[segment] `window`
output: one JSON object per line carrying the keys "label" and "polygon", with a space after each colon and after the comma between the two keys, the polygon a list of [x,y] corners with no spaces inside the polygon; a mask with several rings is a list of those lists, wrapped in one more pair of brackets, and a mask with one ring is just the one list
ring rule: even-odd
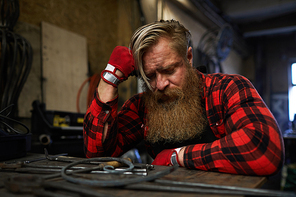
{"label": "window", "polygon": [[294,116],[296,113],[296,62],[291,64],[291,84],[292,84],[290,88],[289,89],[289,117],[290,121],[292,121],[294,120]]}
{"label": "window", "polygon": [[291,66],[291,73],[292,85],[295,86],[296,84],[296,63],[293,63]]}

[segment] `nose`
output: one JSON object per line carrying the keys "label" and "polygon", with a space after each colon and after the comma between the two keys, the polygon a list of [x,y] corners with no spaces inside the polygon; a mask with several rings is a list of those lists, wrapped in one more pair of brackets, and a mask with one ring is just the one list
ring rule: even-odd
{"label": "nose", "polygon": [[169,81],[165,75],[160,74],[156,74],[156,89],[160,91],[162,91],[169,85]]}

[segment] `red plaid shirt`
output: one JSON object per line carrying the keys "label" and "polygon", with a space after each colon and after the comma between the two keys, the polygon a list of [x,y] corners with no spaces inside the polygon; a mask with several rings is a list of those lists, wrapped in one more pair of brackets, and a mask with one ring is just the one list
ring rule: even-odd
{"label": "red plaid shirt", "polygon": [[[211,143],[204,143],[186,146],[184,156],[184,163],[187,168],[230,173],[236,174],[259,175],[268,175],[276,173],[281,167],[284,159],[284,152],[282,136],[276,121],[271,113],[251,83],[244,77],[237,75],[214,74],[204,75],[198,72],[204,87],[204,93],[203,97],[205,104],[206,114],[211,130],[218,139]],[[84,122],[84,137],[85,153],[87,157],[111,156],[115,157],[120,155],[134,147],[145,138],[147,129],[145,125],[147,113],[142,99],[142,94],[135,95],[124,104],[121,110],[117,114],[117,98],[105,104],[100,101],[96,90],[95,97],[87,111]],[[102,142],[102,136],[104,125],[107,121],[109,125],[105,143]],[[149,150],[150,145],[146,142],[146,146],[149,153],[154,159],[155,156],[153,151]]]}

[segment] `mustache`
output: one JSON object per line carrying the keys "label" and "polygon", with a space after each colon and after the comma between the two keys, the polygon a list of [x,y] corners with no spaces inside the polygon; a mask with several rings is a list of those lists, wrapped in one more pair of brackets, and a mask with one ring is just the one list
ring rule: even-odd
{"label": "mustache", "polygon": [[163,91],[157,91],[152,93],[153,97],[154,100],[159,103],[164,103],[175,102],[184,98],[184,94],[181,88],[175,87],[177,88],[168,88]]}

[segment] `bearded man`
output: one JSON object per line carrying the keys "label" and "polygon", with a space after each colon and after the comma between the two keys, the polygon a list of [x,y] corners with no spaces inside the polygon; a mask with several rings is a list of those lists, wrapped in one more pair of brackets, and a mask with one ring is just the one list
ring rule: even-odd
{"label": "bearded man", "polygon": [[[192,49],[189,45],[190,35],[189,31],[177,21],[165,21],[161,20],[144,26],[138,29],[131,39],[130,49],[119,46],[114,49],[106,68],[101,75],[101,80],[95,93],[94,98],[87,111],[84,122],[84,141],[86,157],[112,156],[116,157],[135,147],[138,143],[144,140],[147,151],[154,160],[152,164],[157,165],[179,165],[187,168],[247,175],[271,175],[276,173],[280,170],[284,160],[284,151],[282,137],[276,121],[266,105],[250,82],[244,77],[237,75],[228,75],[219,73],[205,75],[192,67]],[[144,83],[144,92],[136,95],[131,98],[124,104],[119,112],[117,111],[118,97],[117,85],[132,75],[136,70]]]}

